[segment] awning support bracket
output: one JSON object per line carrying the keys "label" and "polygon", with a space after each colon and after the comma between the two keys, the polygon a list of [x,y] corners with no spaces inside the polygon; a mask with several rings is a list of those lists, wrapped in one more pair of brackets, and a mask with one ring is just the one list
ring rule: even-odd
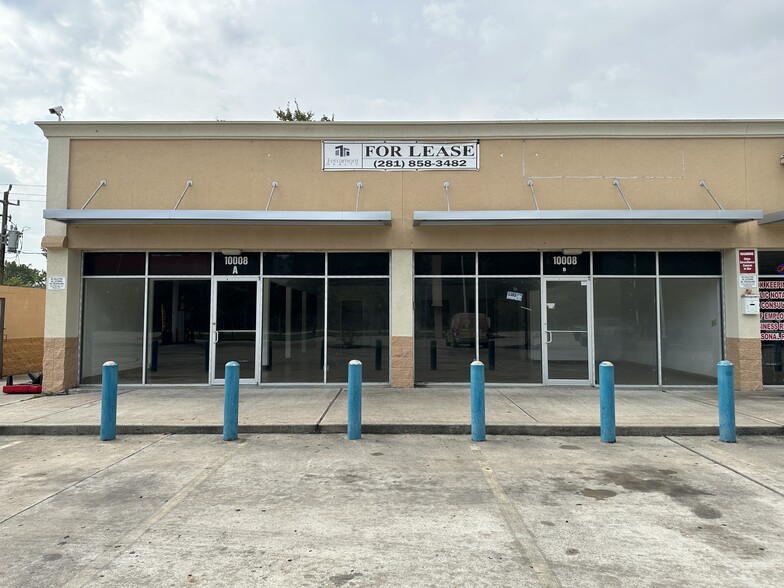
{"label": "awning support bracket", "polygon": [[537,211],[540,210],[536,196],[534,188],[534,181],[533,179],[529,179],[527,183],[530,189],[535,206]]}
{"label": "awning support bracket", "polygon": [[271,185],[271,191],[264,211],[268,211],[274,194],[275,190],[279,185],[277,181],[273,181]]}
{"label": "awning support bracket", "polygon": [[720,210],[724,210],[724,208],[714,196],[711,191],[708,187],[705,181],[701,179],[700,181],[699,179],[699,186],[705,189],[708,194],[709,194],[711,198],[718,207]]}
{"label": "awning support bracket", "polygon": [[96,195],[101,189],[103,187],[107,185],[107,181],[104,179],[100,180],[100,181],[99,185],[91,196],[82,207],[81,210],[84,210],[90,203]]}
{"label": "awning support bracket", "polygon": [[361,180],[357,182],[356,186],[357,188],[356,197],[355,212],[358,212],[360,199],[360,194],[363,186],[363,182]]}
{"label": "awning support bracket", "polygon": [[193,184],[192,179],[191,181],[190,179],[186,181],[186,185],[173,210],[177,210],[179,207],[184,197],[188,190]]}
{"label": "awning support bracket", "polygon": [[618,191],[626,205],[628,209],[628,210],[632,210],[632,208],[629,203],[620,185],[620,181],[616,178],[611,181]]}

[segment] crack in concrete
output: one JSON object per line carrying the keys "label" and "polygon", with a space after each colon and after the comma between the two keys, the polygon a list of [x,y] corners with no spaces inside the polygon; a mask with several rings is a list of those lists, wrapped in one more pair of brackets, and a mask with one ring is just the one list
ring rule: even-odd
{"label": "crack in concrete", "polygon": [[541,586],[547,588],[554,588],[562,586],[548,564],[544,555],[536,543],[534,535],[525,523],[517,509],[508,497],[481,450],[476,444],[471,444],[470,447],[493,493],[500,508],[503,519],[510,530],[521,554],[534,571]]}
{"label": "crack in concrete", "polygon": [[327,406],[315,425],[315,433],[320,433],[321,423],[336,401],[344,389],[340,388],[337,393]]}
{"label": "crack in concrete", "polygon": [[734,473],[753,483],[754,483],[779,496],[784,498],[784,493],[783,493],[768,485],[740,471],[709,456],[683,444],[675,440],[668,436],[664,437],[672,443],[694,454]]}

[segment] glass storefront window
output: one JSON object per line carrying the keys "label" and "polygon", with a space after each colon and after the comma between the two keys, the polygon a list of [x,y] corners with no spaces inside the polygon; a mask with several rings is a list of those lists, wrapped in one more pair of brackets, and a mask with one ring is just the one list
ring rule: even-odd
{"label": "glass storefront window", "polygon": [[[475,277],[458,278],[416,278],[415,283],[415,377],[417,381],[430,382],[463,382],[469,379],[470,364],[475,358],[475,328]],[[480,344],[487,342],[487,330],[480,319]]]}
{"label": "glass storefront window", "polygon": [[[528,383],[542,383],[541,293],[540,278],[479,278],[480,359],[485,365],[485,378],[487,382]],[[486,326],[487,339],[483,341],[483,322]]]}
{"label": "glass storefront window", "polygon": [[[347,364],[352,358],[362,360],[365,382],[388,382],[390,377],[390,290],[388,253],[245,253],[230,255],[203,253],[127,253],[85,252],[81,369],[83,383],[100,383],[102,362],[112,359],[120,364],[120,383],[208,383],[211,367],[219,380],[226,360],[241,360],[241,378],[268,383],[347,382]],[[550,300],[568,280],[549,276],[574,276],[593,304],[591,321],[580,319],[581,345],[593,353],[596,382],[599,361],[614,362],[616,383],[631,385],[710,385],[716,382],[715,366],[722,354],[720,252],[549,252],[414,253],[414,381],[440,383],[467,382],[470,363],[478,356],[485,364],[487,382],[527,384],[568,378],[553,373],[553,365],[543,365],[543,304],[568,312],[576,299]],[[781,343],[771,339],[763,341],[763,383],[783,383]],[[780,251],[759,253],[760,273],[784,271]],[[216,310],[217,343],[212,343],[210,311],[222,299]],[[548,316],[548,327],[557,338],[556,318]],[[149,296],[144,317],[145,279]],[[558,359],[553,343],[549,360]],[[263,259],[263,277],[259,288],[259,269]],[[257,325],[263,329],[257,349]],[[246,351],[228,349],[238,343]],[[564,327],[567,336],[577,336]]]}
{"label": "glass storefront window", "polygon": [[143,276],[145,273],[145,265],[146,253],[119,253],[89,252],[84,254],[84,276]]}
{"label": "glass storefront window", "polygon": [[328,274],[331,276],[389,276],[389,253],[328,253]]}
{"label": "glass storefront window", "polygon": [[81,382],[87,384],[100,384],[102,380],[102,366],[105,361],[115,361],[118,365],[118,382],[139,384],[142,380],[144,285],[144,279],[124,278],[104,279],[100,278],[84,280],[84,302],[82,321]]}
{"label": "glass storefront window", "polygon": [[614,251],[610,252],[593,252],[593,271],[594,275],[618,276],[625,275],[648,275],[652,276],[656,274],[656,257],[654,252],[623,252]]}
{"label": "glass storefront window", "polygon": [[348,382],[348,362],[355,359],[362,362],[362,378],[364,382],[389,382],[389,280],[385,278],[337,278],[328,280],[328,293],[327,382]]}
{"label": "glass storefront window", "polygon": [[774,276],[781,277],[784,273],[784,251],[759,250],[758,253],[758,271],[760,276]]}
{"label": "glass storefront window", "polygon": [[212,255],[209,253],[150,253],[149,260],[149,275],[205,275],[209,276],[211,273],[211,263]]}
{"label": "glass storefront window", "polygon": [[718,276],[722,274],[722,266],[721,253],[717,251],[706,251],[698,252],[659,252],[659,275],[666,275],[701,276],[710,275]]}
{"label": "glass storefront window", "polygon": [[656,385],[658,381],[656,294],[656,280],[652,278],[595,278],[594,283],[594,307],[595,381],[599,382],[598,364],[604,361],[611,361],[614,366],[614,375],[616,384]]}
{"label": "glass storefront window", "polygon": [[148,352],[146,381],[150,383],[183,384],[208,382],[209,360],[209,350],[210,280],[177,280],[155,279],[150,281],[150,303],[148,309]]}
{"label": "glass storefront window", "polygon": [[325,271],[324,260],[324,253],[264,253],[263,258],[263,271],[265,276],[323,276]]}
{"label": "glass storefront window", "polygon": [[319,383],[324,381],[324,297],[325,282],[323,278],[269,278],[264,280],[263,295],[262,373],[261,380],[268,383]]}
{"label": "glass storefront window", "polygon": [[475,253],[415,253],[415,275],[475,275]]}
{"label": "glass storefront window", "polygon": [[716,366],[722,357],[720,280],[716,278],[661,278],[660,291],[662,366],[662,385],[710,385],[718,383]]}
{"label": "glass storefront window", "polygon": [[537,252],[503,252],[481,253],[478,254],[479,262],[479,275],[514,275],[519,276],[530,275],[537,276],[541,273],[540,266],[540,254]]}
{"label": "glass storefront window", "polygon": [[543,272],[545,275],[558,276],[564,276],[587,275],[590,273],[590,252],[569,253],[561,251],[543,252]]}
{"label": "glass storefront window", "polygon": [[778,250],[758,250],[760,307],[760,329],[762,360],[762,377],[763,385],[784,385],[784,331],[780,328],[784,320],[784,274],[784,251]]}
{"label": "glass storefront window", "polygon": [[258,276],[260,273],[260,268],[261,258],[260,253],[246,252],[241,252],[237,254],[227,254],[216,252],[214,255],[214,275],[219,276]]}

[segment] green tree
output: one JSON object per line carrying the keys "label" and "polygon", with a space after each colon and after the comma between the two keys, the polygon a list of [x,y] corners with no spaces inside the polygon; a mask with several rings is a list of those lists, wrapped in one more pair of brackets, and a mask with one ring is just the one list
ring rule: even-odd
{"label": "green tree", "polygon": [[45,287],[46,279],[46,272],[24,264],[19,264],[14,261],[5,262],[5,271],[3,285],[11,286],[32,287],[40,288]]}
{"label": "green tree", "polygon": [[[313,111],[305,111],[301,110],[296,100],[294,100],[295,107],[294,111],[291,110],[289,102],[285,109],[275,109],[274,111],[279,121],[295,122],[300,121],[313,121],[314,114]],[[323,115],[320,119],[321,122],[330,122],[334,121],[334,114],[330,117]]]}

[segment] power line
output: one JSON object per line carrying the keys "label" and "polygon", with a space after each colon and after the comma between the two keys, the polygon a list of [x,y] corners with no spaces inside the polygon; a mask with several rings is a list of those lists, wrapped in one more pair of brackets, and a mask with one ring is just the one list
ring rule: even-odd
{"label": "power line", "polygon": [[17,186],[34,187],[40,187],[45,188],[46,186],[47,185],[27,184],[23,184],[19,183],[11,182],[0,181],[0,184],[6,184],[10,183]]}

